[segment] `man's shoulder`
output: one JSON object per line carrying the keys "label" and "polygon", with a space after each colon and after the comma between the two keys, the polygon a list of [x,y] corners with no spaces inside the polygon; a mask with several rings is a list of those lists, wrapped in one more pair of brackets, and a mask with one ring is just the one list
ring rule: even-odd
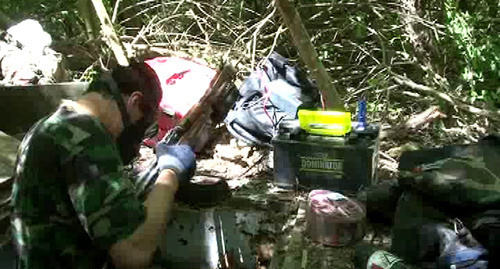
{"label": "man's shoulder", "polygon": [[43,133],[47,136],[51,137],[55,144],[59,145],[71,151],[76,147],[85,143],[85,141],[92,140],[92,143],[104,144],[109,143],[110,137],[97,119],[89,115],[78,113],[64,105],[61,105],[58,110],[41,123],[42,124],[41,128]]}

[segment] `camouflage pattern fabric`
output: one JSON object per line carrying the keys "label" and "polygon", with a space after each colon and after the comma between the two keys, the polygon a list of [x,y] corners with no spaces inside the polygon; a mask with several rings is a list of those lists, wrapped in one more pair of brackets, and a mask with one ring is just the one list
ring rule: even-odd
{"label": "camouflage pattern fabric", "polygon": [[497,207],[500,203],[500,138],[497,136],[490,136],[481,140],[479,143],[471,145],[447,158],[430,163],[423,164],[413,168],[412,170],[406,170],[400,171],[400,176],[399,181],[400,185],[409,187],[428,197],[430,196],[434,202],[445,204],[455,207],[465,208],[469,208],[477,210],[484,210]]}
{"label": "camouflage pattern fabric", "polygon": [[123,177],[123,166],[114,140],[97,119],[90,116],[76,113],[70,106],[62,105],[55,113],[39,121],[26,135],[19,149],[12,195],[12,210],[11,221],[12,235],[18,255],[17,268],[74,268],[102,268],[107,259],[107,252],[112,244],[127,237],[145,220],[145,209],[142,203],[137,197],[137,192],[132,181]]}

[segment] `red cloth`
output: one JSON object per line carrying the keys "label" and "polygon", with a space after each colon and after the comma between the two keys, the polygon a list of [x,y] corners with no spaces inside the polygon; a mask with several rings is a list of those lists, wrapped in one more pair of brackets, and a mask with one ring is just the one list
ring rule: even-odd
{"label": "red cloth", "polygon": [[[156,73],[161,83],[163,94],[159,107],[166,113],[162,113],[158,120],[159,133],[154,138],[145,140],[144,143],[149,146],[153,146],[164,137],[169,130],[173,128],[200,99],[204,95],[216,73],[216,70],[196,62],[177,57],[158,57],[145,61]],[[173,115],[169,115],[166,111],[170,111]]]}

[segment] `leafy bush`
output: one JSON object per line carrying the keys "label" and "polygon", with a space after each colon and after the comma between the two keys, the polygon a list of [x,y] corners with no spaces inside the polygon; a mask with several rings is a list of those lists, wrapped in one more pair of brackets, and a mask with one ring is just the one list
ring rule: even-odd
{"label": "leafy bush", "polygon": [[461,70],[461,77],[468,85],[470,91],[470,95],[473,100],[477,99],[500,104],[500,37],[498,34],[500,30],[500,2],[496,0],[462,1],[454,0],[446,0],[445,5],[446,13],[446,23],[447,29],[452,36],[456,47]]}

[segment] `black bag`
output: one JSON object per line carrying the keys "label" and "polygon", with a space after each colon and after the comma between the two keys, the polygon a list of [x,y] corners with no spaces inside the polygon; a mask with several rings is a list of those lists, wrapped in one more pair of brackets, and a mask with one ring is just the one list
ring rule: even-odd
{"label": "black bag", "polygon": [[263,65],[250,74],[241,87],[239,100],[235,104],[233,108],[228,114],[224,121],[229,132],[235,137],[250,145],[270,145],[271,138],[276,134],[279,123],[284,119],[296,119],[299,107],[304,108],[312,108],[317,107],[320,103],[320,97],[319,92],[314,83],[306,78],[305,73],[301,71],[298,67],[291,65],[288,59],[274,52],[264,61]]}
{"label": "black bag", "polygon": [[[400,171],[399,186],[404,192],[399,201],[394,220],[392,252],[413,264],[420,264],[422,268],[448,268],[452,263],[457,268],[498,268],[498,253],[500,238],[500,213],[499,209],[500,197],[500,172],[498,162],[500,155],[500,140],[498,136],[492,135],[481,139],[478,144],[456,146],[405,153],[400,160]],[[459,218],[464,220],[462,234],[446,225],[447,219]],[[470,227],[470,231],[464,227]]]}
{"label": "black bag", "polygon": [[415,193],[405,192],[401,197],[399,202],[392,234],[392,239],[391,252],[400,257],[410,264],[416,265],[423,269],[447,269],[454,265],[454,268],[473,269],[497,268],[490,266],[490,249],[487,245],[483,245],[466,227],[460,220],[451,218],[439,208],[435,207],[431,201],[427,201],[424,197]]}
{"label": "black bag", "polygon": [[475,216],[471,222],[471,232],[474,236],[484,247],[488,249],[490,255],[489,264],[489,268],[500,268],[500,210],[489,210]]}

